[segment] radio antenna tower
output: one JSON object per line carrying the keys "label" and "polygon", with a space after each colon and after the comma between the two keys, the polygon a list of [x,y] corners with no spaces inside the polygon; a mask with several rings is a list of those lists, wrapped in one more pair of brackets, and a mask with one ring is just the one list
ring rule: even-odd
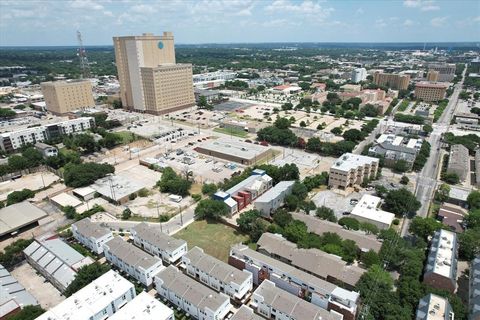
{"label": "radio antenna tower", "polygon": [[86,79],[90,77],[90,74],[88,61],[85,48],[84,49],[83,43],[82,36],[80,31],[77,31],[77,35],[78,45],[77,54],[79,58],[80,62],[81,72],[81,78],[85,78]]}

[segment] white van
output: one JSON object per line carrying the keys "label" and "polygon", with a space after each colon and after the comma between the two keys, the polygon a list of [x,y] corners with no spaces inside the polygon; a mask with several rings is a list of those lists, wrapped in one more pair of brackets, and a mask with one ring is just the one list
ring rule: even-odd
{"label": "white van", "polygon": [[178,195],[171,194],[170,196],[169,194],[169,200],[173,201],[178,203],[179,202],[183,199],[183,197]]}

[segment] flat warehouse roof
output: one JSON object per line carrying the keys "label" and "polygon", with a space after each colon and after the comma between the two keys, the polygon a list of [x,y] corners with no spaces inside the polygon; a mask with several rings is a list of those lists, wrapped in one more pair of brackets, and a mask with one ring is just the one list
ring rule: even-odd
{"label": "flat warehouse roof", "polygon": [[145,185],[133,179],[124,177],[119,175],[112,175],[97,180],[90,187],[105,197],[109,198],[113,200],[117,201],[134,193],[145,187]]}
{"label": "flat warehouse roof", "polygon": [[238,157],[244,159],[251,160],[260,155],[270,150],[270,148],[261,145],[257,145],[252,143],[248,143],[236,140],[233,140],[225,138],[220,138],[215,140],[206,142],[200,145],[197,149],[202,149],[208,151],[226,154]]}
{"label": "flat warehouse roof", "polygon": [[47,213],[27,201],[22,202],[8,206],[4,208],[0,209],[0,236],[13,232],[21,228],[37,221],[47,216]]}

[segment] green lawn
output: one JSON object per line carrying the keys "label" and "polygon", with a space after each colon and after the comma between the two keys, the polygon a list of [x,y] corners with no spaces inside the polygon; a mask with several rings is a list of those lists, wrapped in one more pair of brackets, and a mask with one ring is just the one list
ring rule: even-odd
{"label": "green lawn", "polygon": [[248,134],[246,131],[238,129],[217,128],[216,128],[214,128],[214,131],[217,132],[226,134],[238,137],[245,138],[249,135]]}
{"label": "green lawn", "polygon": [[175,238],[180,238],[187,241],[189,249],[197,246],[204,249],[205,252],[223,261],[227,262],[229,254],[230,248],[233,244],[241,243],[249,239],[249,237],[236,231],[236,230],[221,223],[209,222],[202,220],[200,221],[195,221],[184,229],[174,235]]}
{"label": "green lawn", "polygon": [[118,131],[120,132],[115,132],[116,135],[122,138],[122,144],[127,144],[131,142],[135,141],[135,138],[132,132],[128,131]]}

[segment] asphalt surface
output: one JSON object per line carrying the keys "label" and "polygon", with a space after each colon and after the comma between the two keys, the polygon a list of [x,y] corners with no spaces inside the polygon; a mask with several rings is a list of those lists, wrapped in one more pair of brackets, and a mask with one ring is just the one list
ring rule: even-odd
{"label": "asphalt surface", "polygon": [[[427,140],[431,145],[431,152],[424,167],[417,177],[415,195],[417,199],[421,203],[421,207],[417,212],[417,216],[423,217],[427,217],[430,204],[433,199],[438,181],[437,181],[440,164],[440,156],[441,138],[444,133],[448,132],[451,120],[455,112],[458,102],[458,98],[463,86],[463,82],[466,70],[466,67],[460,80],[454,87],[454,91],[449,99],[449,103],[439,119],[433,126],[433,131]],[[406,219],[402,229],[401,235],[405,237],[411,220]]]}

